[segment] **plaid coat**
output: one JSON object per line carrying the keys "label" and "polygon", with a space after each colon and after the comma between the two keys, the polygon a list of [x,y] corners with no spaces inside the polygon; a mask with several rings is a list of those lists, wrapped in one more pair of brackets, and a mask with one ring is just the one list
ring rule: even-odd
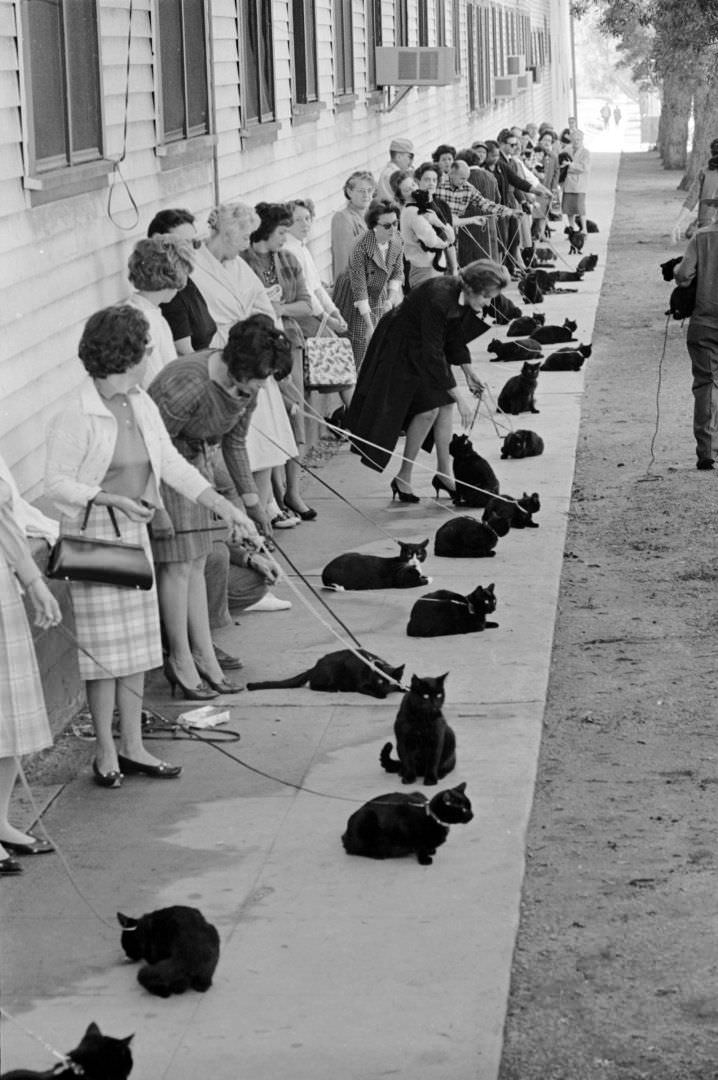
{"label": "plaid coat", "polygon": [[[349,258],[349,271],[351,288],[354,302],[363,300],[368,301],[374,325],[379,321],[389,296],[389,286],[394,282],[399,289],[403,280],[403,243],[399,234],[394,232],[390,238],[385,257],[381,254],[374,230],[369,228],[356,243]],[[370,337],[366,323],[355,305],[349,318],[349,334],[357,366],[362,363]]]}

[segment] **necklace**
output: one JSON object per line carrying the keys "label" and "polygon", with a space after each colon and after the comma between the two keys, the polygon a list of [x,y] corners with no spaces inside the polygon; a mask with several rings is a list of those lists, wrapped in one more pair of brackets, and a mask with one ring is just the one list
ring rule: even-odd
{"label": "necklace", "polygon": [[261,266],[261,277],[263,282],[266,286],[270,286],[278,282],[273,256],[271,252],[265,253],[254,252],[264,266]]}

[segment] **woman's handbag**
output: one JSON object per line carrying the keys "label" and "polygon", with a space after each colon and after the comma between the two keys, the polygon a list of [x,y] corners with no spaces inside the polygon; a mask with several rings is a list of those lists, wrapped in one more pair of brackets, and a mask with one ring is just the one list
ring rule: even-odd
{"label": "woman's handbag", "polygon": [[112,585],[121,588],[152,589],[154,578],[152,567],[143,546],[122,542],[121,535],[113,508],[107,507],[117,538],[113,540],[100,539],[85,535],[93,499],[87,505],[79,535],[61,535],[51,550],[46,577],[54,579]]}
{"label": "woman's handbag", "polygon": [[[348,339],[336,337],[331,330],[327,330],[327,315],[325,315],[315,337],[306,339],[304,359],[304,380],[306,389],[326,392],[330,392],[354,386],[356,382],[356,368],[352,346]],[[320,336],[326,331],[330,336],[325,337]]]}

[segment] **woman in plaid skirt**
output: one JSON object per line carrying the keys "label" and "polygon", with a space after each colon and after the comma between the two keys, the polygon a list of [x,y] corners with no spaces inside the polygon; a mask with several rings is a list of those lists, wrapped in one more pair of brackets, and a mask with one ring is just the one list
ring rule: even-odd
{"label": "woman in plaid skirt", "polygon": [[[62,532],[75,533],[89,503],[90,507],[86,535],[100,539],[115,539],[107,507],[123,511],[122,540],[142,545],[152,560],[147,527],[156,507],[161,507],[160,480],[220,516],[234,536],[259,544],[258,533],[246,513],[221,496],[173,445],[155,404],[140,387],[145,374],[149,326],[143,314],[131,306],[118,306],[99,311],[88,320],[77,351],[89,377],[53,424],[47,448],[46,491],[63,515]],[[97,784],[104,787],[119,787],[124,774],[137,773],[163,778],[178,776],[182,768],[158,760],[142,745],[141,710],[145,671],[160,665],[162,658],[156,590],[123,589],[104,584],[72,582],[71,589],[78,641],[80,674],[86,681],[87,697],[96,732],[97,755],[92,767]],[[113,740],[112,724],[115,706],[120,716],[119,754]],[[205,658],[208,666],[216,661],[213,653]]]}
{"label": "woman in plaid skirt", "polygon": [[12,492],[10,486],[0,479],[0,669],[4,673],[0,683],[0,874],[17,874],[23,868],[9,853],[35,854],[53,850],[49,843],[13,827],[8,820],[9,803],[17,772],[17,757],[50,747],[52,742],[32,638],[17,584],[19,579],[34,608],[35,624],[44,630],[61,622],[60,609],[34,561],[24,536],[12,514]]}

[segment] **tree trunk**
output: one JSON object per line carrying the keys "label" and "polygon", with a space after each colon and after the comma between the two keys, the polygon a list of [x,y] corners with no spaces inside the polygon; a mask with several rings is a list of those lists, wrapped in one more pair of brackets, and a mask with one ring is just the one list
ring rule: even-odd
{"label": "tree trunk", "polygon": [[663,78],[663,90],[658,149],[665,169],[685,169],[687,160],[688,124],[690,116],[693,94],[693,87],[690,80],[686,79],[685,69],[666,71]]}
{"label": "tree trunk", "polygon": [[702,77],[698,80],[694,91],[693,106],[695,126],[693,136],[693,144],[686,172],[679,185],[679,190],[688,190],[700,168],[704,166],[709,156],[709,146],[711,141],[718,136],[718,60],[712,55],[703,66]]}

